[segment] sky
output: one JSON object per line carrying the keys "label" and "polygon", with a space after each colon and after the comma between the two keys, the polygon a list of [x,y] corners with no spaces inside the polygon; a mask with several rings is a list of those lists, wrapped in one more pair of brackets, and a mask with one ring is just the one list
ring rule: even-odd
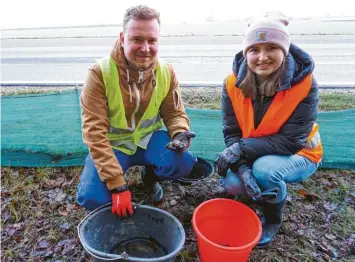
{"label": "sky", "polygon": [[202,23],[211,18],[218,21],[233,20],[241,20],[268,11],[279,11],[292,18],[305,17],[346,16],[355,16],[355,8],[353,8],[352,0],[323,1],[299,0],[290,1],[284,0],[212,0],[208,1],[190,0],[177,0],[173,1],[169,0],[94,0],[59,0],[55,1],[49,0],[2,0],[0,10],[0,25],[2,29],[19,28],[44,27],[88,25],[111,24],[118,24],[122,23],[123,15],[126,9],[131,6],[141,4],[145,4],[158,10],[161,14],[162,23],[170,24],[187,23]]}

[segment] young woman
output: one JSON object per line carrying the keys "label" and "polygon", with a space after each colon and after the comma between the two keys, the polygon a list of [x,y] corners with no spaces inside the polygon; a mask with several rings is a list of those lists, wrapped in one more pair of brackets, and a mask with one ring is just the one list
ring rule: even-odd
{"label": "young woman", "polygon": [[318,101],[318,92],[317,83],[312,74],[314,67],[314,62],[308,54],[295,45],[291,43],[287,27],[289,21],[281,15],[273,15],[269,14],[250,23],[244,37],[243,50],[236,54],[233,65],[233,73],[226,77],[222,97],[223,131],[226,147],[220,154],[215,163],[219,174],[223,177],[221,183],[227,193],[235,195],[243,194],[252,198],[262,205],[264,216],[261,220],[263,229],[262,236],[257,247],[265,247],[272,241],[281,226],[287,193],[286,183],[293,183],[302,181],[309,177],[316,171],[322,158],[322,147],[316,121]]}

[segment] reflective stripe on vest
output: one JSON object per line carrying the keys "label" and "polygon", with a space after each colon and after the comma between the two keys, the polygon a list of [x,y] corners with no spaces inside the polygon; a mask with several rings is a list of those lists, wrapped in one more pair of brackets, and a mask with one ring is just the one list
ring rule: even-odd
{"label": "reflective stripe on vest", "polygon": [[[161,118],[159,114],[152,119],[142,120],[140,123],[140,127],[143,128],[148,128],[148,127],[156,124],[160,122],[161,120]],[[110,126],[109,129],[109,133],[118,134],[131,134],[136,130],[130,129],[132,128],[123,129]]]}
{"label": "reflective stripe on vest", "polygon": [[[235,86],[237,78],[232,73],[227,77],[226,86],[227,92],[230,99],[239,125],[241,129],[243,138],[259,137],[277,134],[282,126],[286,123],[298,105],[308,94],[312,85],[312,76],[308,75],[304,80],[288,89],[277,92],[272,102],[256,130],[254,126],[254,111],[251,97],[247,98],[243,96],[241,89]],[[321,161],[323,150],[318,130],[319,126],[315,123],[308,137],[305,147],[298,152],[297,154],[305,156],[313,162],[317,163]]]}
{"label": "reflective stripe on vest", "polygon": [[150,102],[140,121],[135,129],[129,128],[127,123],[121,90],[118,70],[118,66],[111,57],[103,57],[99,62],[103,77],[108,104],[109,116],[109,130],[107,135],[113,148],[121,151],[129,155],[133,155],[136,151],[138,146],[145,149],[154,131],[162,127],[163,123],[160,116],[160,106],[168,93],[170,86],[170,74],[168,65],[160,59],[156,71],[156,86],[153,88]]}

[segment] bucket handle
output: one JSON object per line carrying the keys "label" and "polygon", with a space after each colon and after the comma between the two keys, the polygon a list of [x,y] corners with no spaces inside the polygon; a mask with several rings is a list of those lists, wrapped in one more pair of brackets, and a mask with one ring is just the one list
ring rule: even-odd
{"label": "bucket handle", "polygon": [[[127,253],[125,253],[125,252],[120,255],[116,255],[115,258],[112,258],[100,257],[94,254],[87,248],[82,239],[80,233],[80,229],[82,225],[83,222],[87,220],[86,219],[94,213],[98,212],[100,210],[112,205],[112,202],[110,202],[104,205],[103,205],[92,211],[84,217],[78,225],[77,227],[77,231],[79,239],[82,244],[82,245],[86,251],[87,252],[93,257],[100,260],[104,258],[107,261],[112,261],[128,259],[129,257]],[[133,209],[136,210],[139,206],[140,205],[133,204]]]}

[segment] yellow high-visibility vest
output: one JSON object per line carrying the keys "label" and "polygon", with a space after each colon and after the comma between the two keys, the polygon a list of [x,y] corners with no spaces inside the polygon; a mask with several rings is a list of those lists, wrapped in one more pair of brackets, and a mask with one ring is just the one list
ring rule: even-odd
{"label": "yellow high-visibility vest", "polygon": [[104,82],[105,89],[108,102],[109,116],[109,131],[107,135],[110,141],[112,148],[119,150],[129,155],[133,155],[137,151],[137,146],[146,149],[148,143],[152,133],[156,130],[162,128],[163,122],[160,116],[160,107],[168,93],[170,88],[170,72],[168,66],[164,61],[159,59],[158,65],[156,71],[156,85],[153,90],[152,96],[148,106],[141,119],[135,129],[129,128],[127,122],[125,115],[125,109],[122,97],[119,78],[118,67],[110,55],[99,60]]}

